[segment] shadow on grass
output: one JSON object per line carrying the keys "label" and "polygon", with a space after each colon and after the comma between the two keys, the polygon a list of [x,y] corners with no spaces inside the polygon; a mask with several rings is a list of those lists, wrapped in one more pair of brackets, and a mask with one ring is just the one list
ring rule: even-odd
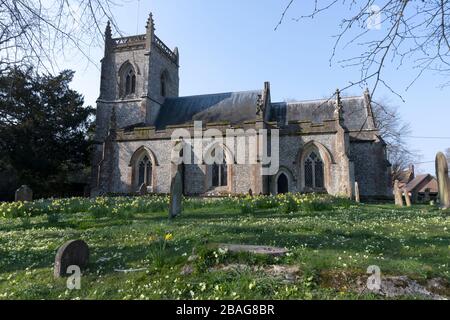
{"label": "shadow on grass", "polygon": [[[386,257],[401,258],[409,258],[410,252],[406,255],[401,253],[405,245],[410,246],[412,250],[421,250],[434,246],[438,249],[445,249],[450,243],[450,237],[431,237],[424,239],[420,239],[412,236],[404,238],[403,241],[392,237],[378,235],[369,231],[354,231],[350,233],[342,231],[329,229],[317,230],[317,234],[302,235],[300,231],[295,231],[294,235],[287,227],[285,231],[278,228],[270,228],[246,226],[228,226],[220,225],[213,228],[212,233],[216,235],[214,240],[237,242],[245,244],[250,244],[265,245],[274,244],[277,246],[286,247],[306,244],[308,248],[317,249],[362,252],[366,250],[368,245],[371,245],[371,254],[378,254],[383,253]],[[426,257],[423,256],[418,258],[419,261],[430,262],[430,258],[427,253]],[[436,256],[436,262],[445,263],[445,257]],[[230,235],[236,235],[236,239],[230,239]]]}
{"label": "shadow on grass", "polygon": [[[425,252],[416,260],[426,263],[440,264],[447,263],[442,255],[434,255],[430,247],[435,246],[441,253],[450,243],[450,236],[431,236],[424,239],[418,238],[411,235],[402,240],[388,235],[380,235],[368,230],[361,231],[356,228],[349,232],[338,230],[346,227],[346,221],[362,220],[366,221],[379,219],[379,213],[387,216],[392,215],[393,206],[380,205],[376,207],[361,207],[361,210],[355,212],[339,211],[306,212],[291,214],[280,213],[277,209],[259,210],[253,214],[242,214],[238,208],[221,207],[211,208],[189,209],[171,222],[177,226],[192,225],[198,227],[205,221],[212,222],[199,232],[206,234],[210,241],[219,242],[266,245],[273,245],[285,247],[296,246],[307,244],[307,248],[340,251],[349,251],[364,252],[369,244],[374,244],[371,248],[371,254],[383,253],[387,257],[398,259],[409,259],[410,254],[402,253],[405,245],[410,246],[412,250]],[[101,233],[104,228],[116,226],[123,226],[127,229],[131,223],[137,222],[152,229],[152,224],[168,221],[168,217],[165,212],[137,213],[128,219],[113,217],[108,217],[96,219],[89,216],[77,217],[65,216],[61,222],[53,225],[46,221],[34,223],[30,227],[37,228],[46,228],[55,227],[61,229],[71,229],[75,232],[90,229]],[[107,272],[111,272],[120,265],[138,264],[143,260],[147,259],[149,252],[149,245],[142,244],[116,247],[105,240],[99,247],[93,247],[91,263],[89,267],[92,272],[101,268]],[[37,251],[29,249],[11,250],[1,248],[0,257],[15,257],[12,263],[6,264],[6,259],[0,259],[0,271],[5,272],[23,270],[31,265],[35,268],[45,268],[52,266],[57,248]],[[263,226],[231,226],[226,223],[233,223],[239,218],[261,219],[270,218],[296,219],[300,217],[313,217],[327,215],[339,220],[340,224],[333,229],[325,228],[315,225],[311,228],[304,226],[293,228],[288,223],[284,226],[267,224]],[[25,226],[18,224],[0,226],[0,231],[23,231]],[[180,261],[181,250],[177,253],[170,251],[168,257],[169,261],[172,265]],[[402,210],[394,216],[400,218],[413,215],[414,211]],[[121,253],[120,258],[113,258],[109,261],[97,262],[100,257],[110,257],[116,253]],[[429,211],[425,218],[433,218],[439,214]],[[44,234],[42,238],[53,238],[58,235]],[[190,250],[195,243],[191,242],[184,251]]]}
{"label": "shadow on grass", "polygon": [[[13,272],[25,270],[28,267],[33,266],[33,269],[42,268],[52,267],[53,265],[57,249],[51,250],[53,249],[40,250],[36,251],[36,250],[25,249],[17,250],[8,250],[0,249],[0,256],[3,258],[0,262],[0,272]],[[15,257],[12,262],[9,257]],[[9,258],[6,264],[7,258]]]}
{"label": "shadow on grass", "polygon": [[0,232],[26,231],[32,228],[39,229],[43,229],[55,227],[55,228],[64,229],[74,229],[78,228],[79,222],[78,223],[67,221],[66,222],[62,221],[63,222],[52,223],[44,222],[32,223],[28,225],[19,224],[11,225],[6,225],[0,226]]}

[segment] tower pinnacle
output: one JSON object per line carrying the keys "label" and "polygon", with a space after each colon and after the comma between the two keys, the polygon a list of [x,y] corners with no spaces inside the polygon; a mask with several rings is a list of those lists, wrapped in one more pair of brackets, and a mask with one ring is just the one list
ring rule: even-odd
{"label": "tower pinnacle", "polygon": [[147,20],[146,29],[150,29],[155,30],[155,26],[152,12],[151,11]]}
{"label": "tower pinnacle", "polygon": [[342,112],[342,102],[341,98],[340,91],[341,90],[337,89],[336,90],[335,97],[336,95],[335,107],[334,116],[336,120],[341,120],[343,119]]}

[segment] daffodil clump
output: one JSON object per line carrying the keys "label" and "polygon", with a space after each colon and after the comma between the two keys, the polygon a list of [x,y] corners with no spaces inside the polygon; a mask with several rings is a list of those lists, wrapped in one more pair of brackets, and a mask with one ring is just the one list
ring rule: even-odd
{"label": "daffodil clump", "polygon": [[98,197],[94,199],[82,198],[54,199],[43,199],[30,202],[4,202],[0,203],[0,217],[7,218],[31,217],[45,215],[55,217],[60,214],[88,213],[97,218],[110,216],[125,217],[129,217],[136,213],[157,212],[161,212],[167,210],[169,203],[169,196],[148,196],[146,197]]}
{"label": "daffodil clump", "polygon": [[149,247],[149,255],[148,257],[150,262],[157,267],[163,267],[167,259],[167,254],[166,250],[168,250],[168,244],[174,240],[173,232],[169,231],[163,231],[159,230],[148,235]]}
{"label": "daffodil clump", "polygon": [[239,203],[242,213],[254,213],[258,210],[261,210],[277,208],[283,213],[306,212],[333,210],[334,208],[347,207],[355,204],[347,199],[334,197],[328,195],[311,193],[309,194],[298,194],[288,193],[286,194],[281,194],[274,196],[249,196],[239,199]]}
{"label": "daffodil clump", "polygon": [[[98,197],[94,199],[82,198],[54,199],[37,200],[32,202],[6,202],[0,203],[0,217],[9,218],[22,218],[46,215],[55,222],[60,214],[88,213],[95,218],[114,217],[131,218],[134,214],[156,212],[163,212],[168,210],[170,196],[156,196],[132,197]],[[352,204],[349,200],[342,199],[320,194],[293,194],[289,193],[272,196],[265,196],[261,195],[240,197],[232,196],[217,198],[183,198],[183,205],[184,209],[198,209],[213,208],[219,206],[239,207],[242,213],[251,214],[259,210],[278,208],[284,213],[290,213],[302,211],[309,212],[327,210],[344,205],[348,206]]]}
{"label": "daffodil clump", "polygon": [[65,199],[42,199],[31,202],[22,201],[16,202],[0,202],[0,217],[8,218],[29,217],[44,215],[49,215],[56,214],[86,212],[90,205],[91,200],[82,198],[69,198]]}

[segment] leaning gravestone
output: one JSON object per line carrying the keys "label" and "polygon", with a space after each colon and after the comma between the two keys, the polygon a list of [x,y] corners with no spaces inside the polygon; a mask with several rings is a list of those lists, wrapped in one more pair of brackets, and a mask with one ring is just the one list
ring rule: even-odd
{"label": "leaning gravestone", "polygon": [[26,185],[22,185],[19,189],[16,190],[15,195],[15,201],[32,201],[33,195],[31,188]]}
{"label": "leaning gravestone", "polygon": [[89,250],[88,246],[84,241],[80,240],[72,240],[67,242],[62,246],[58,250],[55,258],[54,271],[54,277],[58,278],[67,275],[67,270],[69,266],[74,265],[78,266],[82,270],[87,266],[89,258]]}
{"label": "leaning gravestone", "polygon": [[180,214],[182,209],[182,183],[181,174],[179,170],[177,170],[171,181],[170,197],[169,216],[170,218],[174,218]]}
{"label": "leaning gravestone", "polygon": [[442,152],[439,152],[436,157],[436,174],[438,182],[440,205],[442,209],[446,209],[450,208],[450,181],[448,169],[448,165],[447,160],[445,156]]}
{"label": "leaning gravestone", "polygon": [[397,180],[395,180],[394,187],[395,205],[398,206],[403,207],[403,200],[402,193],[399,187],[399,181]]}

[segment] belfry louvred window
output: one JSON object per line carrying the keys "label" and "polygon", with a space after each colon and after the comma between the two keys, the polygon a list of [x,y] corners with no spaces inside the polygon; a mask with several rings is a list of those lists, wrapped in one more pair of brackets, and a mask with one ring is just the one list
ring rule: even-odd
{"label": "belfry louvred window", "polygon": [[130,68],[126,75],[125,84],[125,95],[134,94],[136,90],[136,76],[133,70]]}

